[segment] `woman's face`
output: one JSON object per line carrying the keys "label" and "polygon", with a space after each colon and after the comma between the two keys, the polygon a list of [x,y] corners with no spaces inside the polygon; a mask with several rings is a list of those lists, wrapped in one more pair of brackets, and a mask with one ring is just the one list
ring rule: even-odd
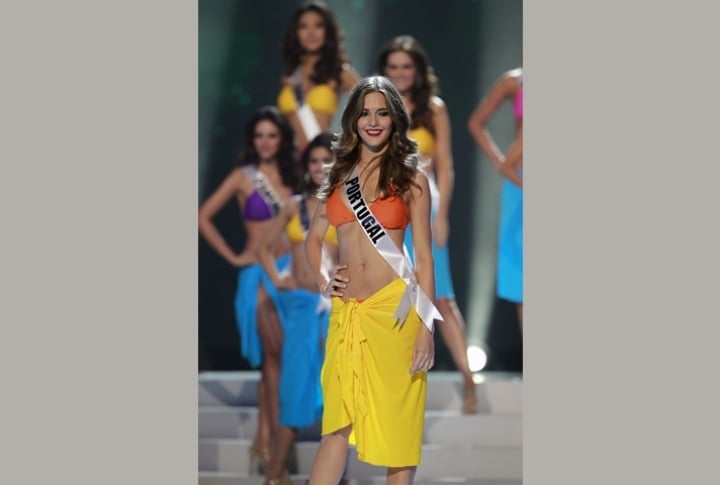
{"label": "woman's face", "polygon": [[307,170],[314,184],[318,186],[322,184],[324,177],[324,171],[323,167],[331,162],[332,154],[325,146],[320,146],[313,148],[309,154]]}
{"label": "woman's face", "polygon": [[325,41],[325,24],[321,15],[314,11],[307,11],[301,15],[298,20],[297,33],[300,46],[307,52],[315,52],[321,49]]}
{"label": "woman's face", "polygon": [[268,120],[261,120],[256,124],[254,132],[254,148],[258,155],[260,160],[270,160],[276,157],[281,144],[281,134],[279,128],[272,122]]}
{"label": "woman's face", "polygon": [[416,71],[415,65],[411,56],[405,52],[401,51],[396,51],[388,55],[384,71],[385,76],[392,82],[402,95],[410,91],[415,81]]}
{"label": "woman's face", "polygon": [[371,92],[366,95],[363,102],[363,108],[357,122],[356,128],[359,136],[363,144],[372,151],[378,151],[384,148],[392,133],[392,120],[386,99],[384,95],[378,92]]}

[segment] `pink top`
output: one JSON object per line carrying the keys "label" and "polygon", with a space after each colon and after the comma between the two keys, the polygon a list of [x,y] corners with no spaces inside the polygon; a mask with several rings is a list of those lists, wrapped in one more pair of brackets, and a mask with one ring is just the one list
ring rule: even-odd
{"label": "pink top", "polygon": [[513,108],[514,114],[517,119],[523,119],[523,89],[521,86],[516,93],[513,103]]}

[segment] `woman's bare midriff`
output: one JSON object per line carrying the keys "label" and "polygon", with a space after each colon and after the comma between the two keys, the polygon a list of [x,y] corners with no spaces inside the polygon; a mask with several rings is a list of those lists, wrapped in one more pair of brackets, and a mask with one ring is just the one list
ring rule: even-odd
{"label": "woman's bare midriff", "polygon": [[[246,239],[245,246],[245,251],[255,254],[261,243],[263,237],[270,227],[272,219],[264,221],[246,221],[245,224]],[[287,253],[289,249],[288,245],[281,236],[275,243],[272,248],[272,253],[275,258],[277,258]]]}
{"label": "woman's bare midriff", "polygon": [[[347,302],[352,298],[363,300],[369,297],[398,277],[397,273],[391,268],[378,252],[360,226],[354,221],[340,225],[337,229],[339,244],[339,265],[347,265],[347,269],[340,271],[339,275],[349,278],[346,288],[339,290],[345,294],[342,299]],[[398,248],[402,248],[404,229],[385,229],[386,232],[395,243]]]}

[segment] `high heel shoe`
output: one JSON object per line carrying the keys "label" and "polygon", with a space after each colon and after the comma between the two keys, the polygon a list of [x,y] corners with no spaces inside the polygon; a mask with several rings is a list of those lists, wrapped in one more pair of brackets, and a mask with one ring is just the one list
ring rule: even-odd
{"label": "high heel shoe", "polygon": [[[249,458],[249,464],[248,473],[250,476],[254,476],[260,473],[263,473],[269,464],[270,460],[270,455],[268,447],[262,447],[257,444],[253,444],[248,450]],[[258,472],[258,467],[262,468]]]}

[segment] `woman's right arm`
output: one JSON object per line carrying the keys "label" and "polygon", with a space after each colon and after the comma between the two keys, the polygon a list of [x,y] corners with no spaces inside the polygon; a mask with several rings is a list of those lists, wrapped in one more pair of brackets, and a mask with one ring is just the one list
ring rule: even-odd
{"label": "woman's right arm", "polygon": [[206,241],[216,252],[233,266],[238,266],[243,262],[238,259],[240,258],[227,243],[217,229],[212,220],[215,215],[225,206],[227,202],[237,194],[241,190],[245,176],[240,169],[236,169],[229,174],[218,188],[203,202],[198,211],[198,224],[199,232]]}
{"label": "woman's right arm", "polygon": [[326,201],[320,200],[313,215],[305,242],[305,250],[308,263],[316,280],[320,293],[327,297],[334,296],[343,296],[342,292],[333,288],[334,285],[341,289],[345,287],[348,279],[337,274],[337,272],[347,267],[346,265],[336,266],[332,271],[332,277],[327,273],[327,269],[322,266],[322,247],[327,230],[329,226],[326,209]]}

